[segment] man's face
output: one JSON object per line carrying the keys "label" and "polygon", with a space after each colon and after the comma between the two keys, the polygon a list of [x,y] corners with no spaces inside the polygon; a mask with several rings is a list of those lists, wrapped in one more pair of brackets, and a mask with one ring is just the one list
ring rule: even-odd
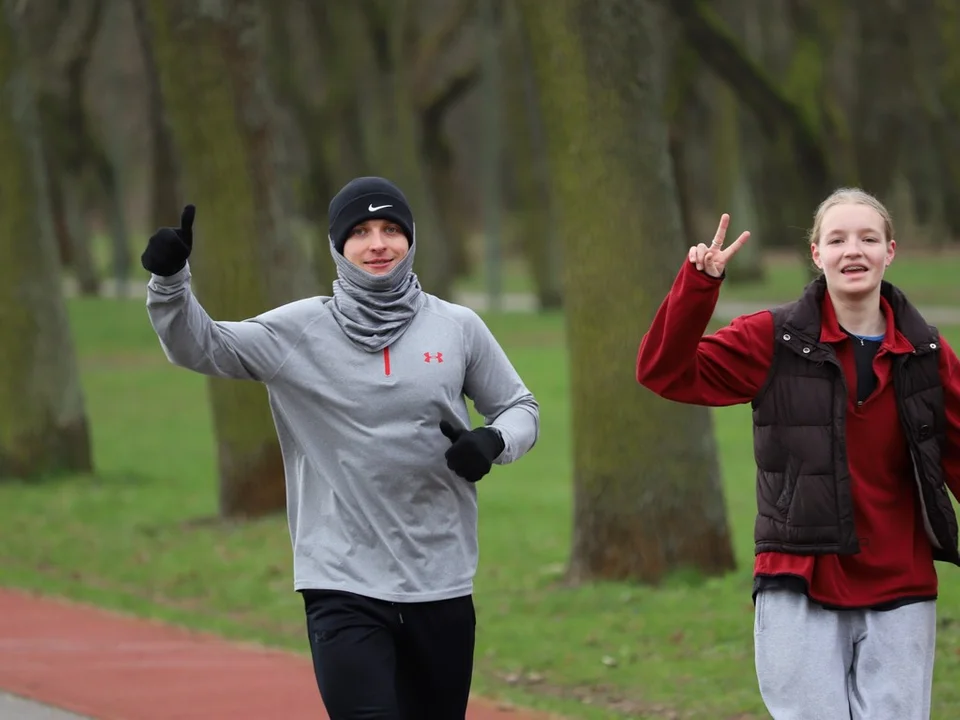
{"label": "man's face", "polygon": [[388,274],[409,252],[409,242],[401,227],[392,221],[379,219],[372,219],[359,224],[352,229],[345,243],[343,251],[344,257],[353,264],[374,275]]}

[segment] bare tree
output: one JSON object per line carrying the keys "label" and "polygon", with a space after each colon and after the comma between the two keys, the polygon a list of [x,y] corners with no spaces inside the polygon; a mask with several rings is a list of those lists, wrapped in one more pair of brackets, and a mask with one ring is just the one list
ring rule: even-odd
{"label": "bare tree", "polygon": [[[418,274],[427,291],[449,297],[455,273],[463,270],[463,202],[457,186],[452,149],[442,127],[449,112],[478,82],[481,73],[474,52],[455,64],[445,62],[473,11],[474,0],[456,0],[439,4],[420,0],[393,3],[380,0],[358,0],[348,3],[293,2],[287,6],[308,21],[321,58],[323,94],[313,98],[295,78],[288,80],[283,88],[305,134],[314,133],[304,141],[310,153],[309,183],[334,189],[359,172],[386,176],[397,182],[407,195],[417,217]],[[289,57],[278,64],[288,69],[293,66]],[[307,211],[314,218],[322,213]]]}
{"label": "bare tree", "polygon": [[505,3],[503,11],[503,46],[504,66],[510,70],[505,73],[503,99],[505,119],[509,131],[504,139],[509,160],[507,170],[515,186],[515,206],[513,211],[520,243],[535,287],[539,309],[554,310],[562,307],[561,257],[559,243],[555,242],[556,217],[549,185],[549,169],[543,120],[533,71],[527,32],[521,21],[516,3]]}
{"label": "bare tree", "polygon": [[[813,83],[821,83],[822,75],[808,71],[805,76],[808,83],[791,93],[764,64],[747,53],[738,37],[733,34],[713,6],[698,0],[678,0],[671,2],[658,1],[671,9],[682,25],[686,40],[699,54],[705,64],[734,90],[741,105],[753,115],[767,143],[764,147],[770,158],[769,166],[773,171],[768,177],[768,186],[760,197],[760,203],[775,210],[777,218],[768,224],[782,235],[791,227],[801,239],[813,208],[829,193],[843,176],[842,165],[829,151],[826,134],[823,130],[824,99],[818,91],[812,98],[802,93]],[[812,40],[799,47],[804,52],[818,52]],[[797,242],[798,249],[803,249],[802,243]]]}
{"label": "bare tree", "polygon": [[102,0],[71,0],[61,3],[24,3],[22,28],[33,51],[29,59],[38,77],[37,102],[41,123],[42,145],[56,233],[62,262],[72,270],[82,295],[98,295],[101,288],[100,270],[96,264],[86,210],[92,184],[109,177],[110,166],[99,143],[92,133],[91,124],[83,104],[83,93],[93,46],[100,24],[103,6]]}
{"label": "bare tree", "polygon": [[32,477],[61,472],[86,472],[92,469],[89,431],[72,337],[60,285],[60,269],[52,226],[50,202],[41,146],[41,132],[32,75],[29,71],[22,18],[15,0],[3,0],[0,18],[0,158],[0,292],[0,479]]}
{"label": "bare tree", "polygon": [[748,132],[752,131],[751,151],[743,157],[757,211],[756,234],[771,244],[791,245],[806,255],[803,237],[815,206],[838,185],[857,184],[886,199],[901,219],[911,215],[936,243],[960,225],[957,172],[951,169],[958,139],[954,93],[949,88],[955,68],[957,12],[953,4],[922,0],[906,4],[897,0],[855,0],[846,3],[818,0],[800,3],[783,0],[743,0],[734,4],[699,0],[660,0],[681,21],[688,44],[737,97]]}
{"label": "bare tree", "polygon": [[636,385],[633,368],[638,342],[681,264],[685,248],[664,120],[665,53],[664,18],[655,0],[555,0],[524,0],[521,5],[530,35],[546,121],[553,183],[565,256],[565,302],[571,367],[574,493],[575,499],[573,544],[569,573],[572,582],[601,578],[657,582],[674,569],[695,568],[708,575],[733,569],[734,565],[710,410],[665,401]]}
{"label": "bare tree", "polygon": [[167,225],[170,209],[175,208],[182,195],[179,189],[179,170],[168,120],[164,109],[154,51],[144,12],[143,2],[130,0],[134,20],[133,25],[141,51],[144,69],[144,77],[147,87],[147,113],[149,121],[151,172],[149,216],[152,228]]}
{"label": "bare tree", "polygon": [[[181,185],[184,195],[197,206],[197,239],[191,261],[195,274],[198,298],[214,318],[229,320],[248,318],[281,303],[317,293],[316,283],[289,226],[291,194],[285,184],[283,146],[278,140],[276,104],[264,61],[265,24],[258,0],[229,0],[217,3],[196,3],[191,0],[137,0],[143,4],[136,17],[146,24],[163,102],[182,174]],[[209,386],[216,432],[220,477],[220,509],[223,516],[252,517],[281,510],[285,504],[284,469],[263,386],[211,378]],[[180,208],[170,208],[173,222]]]}

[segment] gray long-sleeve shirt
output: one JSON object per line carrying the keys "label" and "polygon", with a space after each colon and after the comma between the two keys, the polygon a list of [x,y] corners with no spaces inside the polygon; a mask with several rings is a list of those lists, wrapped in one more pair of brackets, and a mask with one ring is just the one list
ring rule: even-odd
{"label": "gray long-sleeve shirt", "polygon": [[150,320],[171,363],[211,376],[260,381],[267,387],[285,468],[289,530],[293,547],[295,588],[342,590],[394,602],[434,601],[470,594],[478,559],[476,487],[447,469],[444,454],[451,442],[437,428],[442,418],[464,428],[470,424],[465,395],[501,435],[505,446],[496,463],[514,462],[534,445],[539,433],[539,406],[484,323],[473,311],[427,294],[425,303],[401,338],[384,351],[371,353],[358,348],[345,335],[328,309],[329,297],[313,297],[287,304],[246,321],[213,321],[190,290],[190,265],[171,277],[150,277],[147,304]]}

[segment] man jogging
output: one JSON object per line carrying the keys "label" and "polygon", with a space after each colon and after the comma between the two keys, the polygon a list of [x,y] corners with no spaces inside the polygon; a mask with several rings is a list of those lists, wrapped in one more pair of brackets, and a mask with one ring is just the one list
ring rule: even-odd
{"label": "man jogging", "polygon": [[[329,242],[337,270],[332,296],[304,298],[240,322],[212,320],[191,292],[189,258],[193,243],[194,207],[185,207],[179,228],[160,228],[149,240],[141,262],[150,273],[147,304],[150,319],[170,362],[206,375],[265,383],[284,459],[295,587],[303,596],[318,687],[331,720],[360,718],[462,720],[465,715],[473,665],[475,626],[472,583],[478,560],[477,483],[496,464],[512,463],[532,448],[539,433],[539,406],[477,313],[424,292],[412,270],[416,247],[413,214],[402,192],[385,178],[365,177],[350,181],[329,203]],[[483,426],[470,430],[467,397],[486,421]]]}

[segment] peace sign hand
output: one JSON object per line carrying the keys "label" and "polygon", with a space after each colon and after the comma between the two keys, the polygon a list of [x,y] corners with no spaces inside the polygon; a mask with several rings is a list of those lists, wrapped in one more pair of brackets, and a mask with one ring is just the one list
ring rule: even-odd
{"label": "peace sign hand", "polygon": [[715,278],[719,278],[723,275],[726,266],[729,261],[739,250],[750,236],[749,231],[745,231],[732,243],[724,250],[723,245],[729,223],[729,215],[725,213],[721,216],[718,228],[712,243],[708,246],[702,243],[691,247],[688,252],[688,260],[700,270]]}

